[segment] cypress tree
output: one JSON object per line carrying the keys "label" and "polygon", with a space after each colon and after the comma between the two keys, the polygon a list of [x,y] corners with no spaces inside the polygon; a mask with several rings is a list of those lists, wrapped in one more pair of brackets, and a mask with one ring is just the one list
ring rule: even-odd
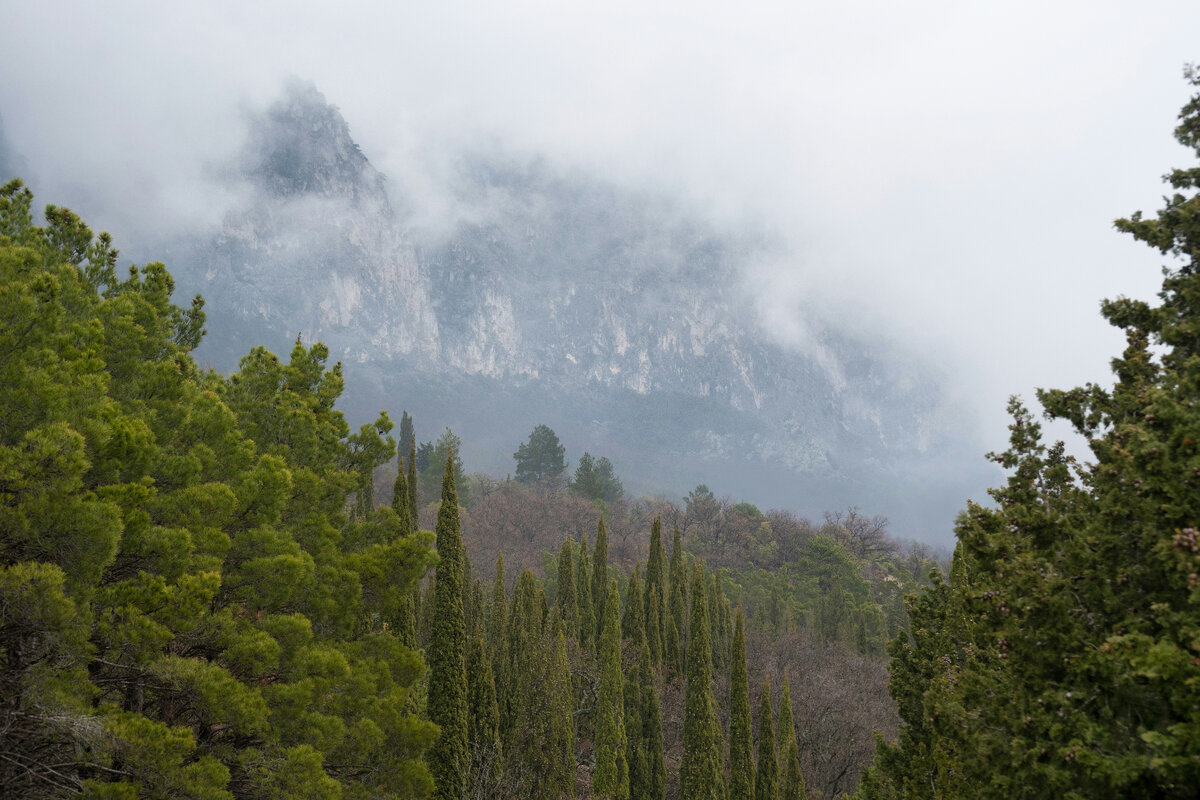
{"label": "cypress tree", "polygon": [[639,716],[642,726],[641,744],[645,757],[645,768],[640,792],[635,793],[631,790],[632,800],[663,800],[666,790],[666,771],[662,719],[655,679],[647,652],[644,649],[639,658],[638,674],[642,704]]}
{"label": "cypress tree", "polygon": [[413,527],[411,517],[412,512],[408,503],[409,499],[405,469],[404,459],[401,455],[398,461],[397,475],[393,485],[392,507],[400,521],[401,530],[406,533],[410,533]]}
{"label": "cypress tree", "polygon": [[436,587],[437,579],[436,570],[428,575],[423,595],[420,602],[420,608],[418,632],[418,639],[421,647],[428,649],[431,641],[436,613]]}
{"label": "cypress tree", "polygon": [[752,751],[752,741],[743,611],[738,607],[730,656],[730,701],[729,768],[729,800],[753,800],[754,770]]}
{"label": "cypress tree", "polygon": [[662,605],[658,586],[653,586],[650,592],[649,601],[646,607],[645,632],[646,650],[652,666],[656,666],[662,662],[662,656],[664,645],[660,635],[662,624],[660,613]]}
{"label": "cypress tree", "polygon": [[674,615],[669,615],[666,622],[667,636],[664,645],[664,659],[666,674],[669,679],[682,674],[682,659],[679,633]]}
{"label": "cypress tree", "polygon": [[501,550],[497,556],[490,611],[488,622],[488,631],[490,654],[493,664],[499,664],[506,630],[507,610],[507,599],[505,585],[505,571],[503,555]]}
{"label": "cypress tree", "polygon": [[585,650],[591,650],[595,635],[596,621],[592,599],[591,574],[589,567],[588,544],[586,535],[582,535],[580,551],[577,561],[576,582],[578,607],[580,627],[580,647]]}
{"label": "cypress tree", "polygon": [[[668,604],[670,623],[664,624],[666,639],[668,666],[668,675],[682,674],[685,666],[685,648],[683,637],[686,629],[684,616],[687,590],[681,532],[677,526],[674,531],[670,568],[670,580]],[[670,628],[673,624],[675,633],[673,637]]]}
{"label": "cypress tree", "polygon": [[761,696],[759,726],[758,761],[754,792],[754,800],[779,800],[778,781],[778,765],[775,744],[774,722],[772,718],[770,680],[768,675],[765,681]]}
{"label": "cypress tree", "polygon": [[569,539],[564,541],[560,549],[557,567],[558,571],[556,606],[567,634],[577,638],[579,629],[577,588],[574,573],[574,562],[571,543]]}
{"label": "cypress tree", "polygon": [[[629,769],[630,796],[632,800],[638,800],[646,795],[648,778],[648,753],[644,738],[645,734],[642,716],[643,705],[640,666],[647,656],[646,649],[640,642],[644,637],[644,630],[630,634],[625,632],[637,648],[639,669],[624,681],[624,702],[625,726],[627,742],[627,754],[626,758]],[[631,620],[628,610],[636,601],[640,606],[641,598],[633,592],[631,586],[627,598],[627,610],[622,625]]]}
{"label": "cypress tree", "polygon": [[621,638],[618,620],[619,595],[615,578],[608,587],[598,654],[600,681],[596,712],[595,757],[596,763],[592,789],[595,796],[612,800],[628,800],[630,790],[627,757],[627,741],[624,723],[624,693],[621,657]]}
{"label": "cypress tree", "polygon": [[652,665],[656,666],[661,663],[662,657],[661,647],[665,635],[662,628],[665,611],[666,590],[664,569],[665,565],[665,556],[661,532],[661,516],[656,516],[652,526],[650,544],[645,576],[644,603],[647,623],[654,617],[657,630],[652,630],[647,624],[646,639]]}
{"label": "cypress tree", "polygon": [[597,646],[603,631],[603,621],[605,617],[605,609],[608,593],[608,573],[607,534],[603,516],[601,516],[598,523],[597,535],[591,561],[592,579],[592,600],[597,628],[595,635]]}
{"label": "cypress tree", "polygon": [[409,455],[407,465],[408,471],[406,483],[408,495],[408,506],[410,512],[412,532],[416,533],[419,529],[419,511],[417,489],[416,450],[415,438],[410,443]]}
{"label": "cypress tree", "polygon": [[463,799],[469,760],[467,746],[467,686],[465,666],[465,631],[463,601],[463,547],[461,539],[457,495],[454,479],[453,453],[449,453],[444,477],[436,531],[439,560],[436,570],[433,618],[429,648],[428,712],[430,720],[440,727],[439,734],[427,757],[437,800],[459,800]]}
{"label": "cypress tree", "polygon": [[723,761],[716,735],[718,730],[712,680],[711,637],[702,565],[696,564],[692,589],[691,627],[687,660],[687,677],[683,739],[683,753],[680,768],[680,800],[724,800]]}
{"label": "cypress tree", "polygon": [[789,675],[785,672],[778,722],[778,746],[780,765],[780,800],[806,800],[806,786],[800,767],[798,745],[790,695]]}
{"label": "cypress tree", "polygon": [[635,565],[630,577],[627,591],[625,608],[622,617],[621,627],[623,638],[630,639],[639,649],[645,645],[645,625],[643,599],[639,574],[639,566]]}
{"label": "cypress tree", "polygon": [[574,796],[576,767],[572,680],[565,636],[561,632],[556,636],[547,690],[549,698],[549,721],[546,742],[550,769],[547,778],[547,790],[543,796],[551,800]]}
{"label": "cypress tree", "polygon": [[[403,593],[398,601],[394,625],[398,638],[406,647],[416,648],[417,609],[412,591]],[[404,465],[403,458],[399,459],[397,476],[393,489],[392,507],[399,518],[400,530],[405,534],[410,536],[413,529],[408,501],[407,483],[404,474]]]}
{"label": "cypress tree", "polygon": [[468,696],[468,742],[470,757],[470,770],[467,783],[467,797],[493,796],[501,771],[501,748],[499,732],[499,713],[494,674],[481,631],[477,629],[472,635],[467,654]]}

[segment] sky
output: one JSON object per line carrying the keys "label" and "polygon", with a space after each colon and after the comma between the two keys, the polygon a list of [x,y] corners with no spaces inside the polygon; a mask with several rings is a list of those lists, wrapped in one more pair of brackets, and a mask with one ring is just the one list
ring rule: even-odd
{"label": "sky", "polygon": [[623,186],[663,193],[720,226],[765,232],[783,244],[745,276],[772,333],[802,344],[811,309],[866,336],[908,348],[942,367],[952,391],[978,416],[987,447],[1003,446],[1007,395],[1108,379],[1108,363],[1123,341],[1097,314],[1101,297],[1153,297],[1164,258],[1112,231],[1112,219],[1161,205],[1161,174],[1192,162],[1170,135],[1188,93],[1181,67],[1200,58],[1200,2],[1164,2],[807,2],[325,2],[7,2],[0,34],[0,118],[11,145],[25,160],[40,201],[68,205],[121,240],[122,229],[161,229],[216,220],[230,200],[213,169],[238,149],[247,111],[269,104],[289,75],[311,80],[341,110],[368,159],[415,198],[431,225],[455,214],[443,184],[454,152],[484,143],[589,172]]}

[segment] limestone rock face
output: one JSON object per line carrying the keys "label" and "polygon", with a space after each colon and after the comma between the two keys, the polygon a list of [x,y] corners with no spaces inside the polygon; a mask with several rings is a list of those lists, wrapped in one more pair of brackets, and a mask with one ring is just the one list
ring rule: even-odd
{"label": "limestone rock face", "polygon": [[326,342],[347,367],[347,412],[362,419],[383,408],[414,413],[420,439],[433,439],[448,424],[463,438],[468,468],[503,474],[512,470],[511,454],[536,423],[550,424],[575,460],[584,450],[611,457],[628,488],[679,495],[702,482],[762,504],[814,512],[851,503],[891,516],[899,532],[920,533],[922,526],[948,524],[963,495],[963,467],[980,459],[960,453],[962,426],[930,373],[902,354],[810,319],[811,339],[803,349],[785,346],[764,330],[744,281],[745,266],[768,246],[760,241],[719,231],[664,199],[623,190],[590,177],[497,156],[463,155],[454,197],[474,212],[437,237],[416,231],[396,209],[421,203],[401,187],[389,187],[352,139],[347,123],[313,86],[295,81],[274,106],[251,120],[245,157],[235,168],[242,196],[216,235],[173,244],[171,265],[183,289],[200,291],[210,300],[210,334],[199,356],[229,370],[254,342],[285,352],[296,336]]}

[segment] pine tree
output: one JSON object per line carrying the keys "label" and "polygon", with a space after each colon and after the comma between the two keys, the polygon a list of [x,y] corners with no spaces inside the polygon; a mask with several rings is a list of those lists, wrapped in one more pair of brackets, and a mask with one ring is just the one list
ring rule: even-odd
{"label": "pine tree", "polygon": [[411,451],[415,450],[415,436],[413,419],[406,410],[402,410],[402,414],[398,430],[397,452],[403,457],[409,455]]}
{"label": "pine tree", "polygon": [[608,580],[607,532],[603,516],[598,521],[597,535],[591,561],[592,583],[592,600],[597,628],[595,633],[597,646],[603,630],[603,622],[608,592]]}
{"label": "pine tree", "polygon": [[621,635],[618,621],[619,593],[614,578],[607,592],[599,649],[597,653],[600,672],[600,682],[596,713],[595,757],[596,765],[593,777],[593,795],[612,800],[627,800],[629,796],[629,778],[627,758],[627,742],[624,721],[624,693],[621,657]]}
{"label": "pine tree", "polygon": [[665,614],[666,587],[664,570],[665,566],[665,551],[662,543],[661,526],[661,516],[656,516],[652,526],[645,581],[645,608],[647,621],[654,617],[657,630],[652,630],[648,627],[646,633],[647,644],[650,649],[651,664],[656,666],[661,663],[662,657],[661,647],[664,636],[662,625]]}
{"label": "pine tree", "polygon": [[439,800],[461,800],[464,794],[465,778],[469,768],[469,755],[467,749],[467,686],[465,668],[465,632],[462,583],[463,577],[463,548],[460,534],[458,500],[455,488],[453,452],[447,458],[436,532],[439,561],[436,570],[435,606],[429,649],[428,713],[430,720],[439,726],[439,734],[428,755],[428,762],[435,785],[435,797]]}
{"label": "pine tree", "polygon": [[718,729],[712,681],[711,636],[702,564],[695,567],[692,591],[691,627],[687,660],[687,684],[685,694],[685,712],[683,738],[683,753],[680,768],[680,800],[724,800],[723,760],[716,736]]}
{"label": "pine tree", "polygon": [[754,788],[754,800],[779,800],[778,773],[778,765],[775,742],[774,722],[772,716],[770,680],[769,676],[765,679],[760,702],[758,756],[758,760]]}
{"label": "pine tree", "polygon": [[557,582],[556,605],[561,620],[568,635],[577,639],[579,632],[579,617],[577,591],[574,570],[573,548],[569,539],[564,541],[560,549],[557,567]]}
{"label": "pine tree", "polygon": [[785,674],[778,719],[779,734],[777,738],[780,766],[780,800],[807,800],[806,787],[800,765],[798,744],[790,695],[790,682],[788,673]]}
{"label": "pine tree", "polygon": [[750,712],[743,611],[739,605],[737,613],[730,659],[730,701],[729,766],[729,800],[753,800],[754,771]]}

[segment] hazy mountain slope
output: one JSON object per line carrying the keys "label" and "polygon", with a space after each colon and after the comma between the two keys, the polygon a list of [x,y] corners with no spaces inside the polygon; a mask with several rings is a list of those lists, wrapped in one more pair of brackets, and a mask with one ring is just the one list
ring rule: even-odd
{"label": "hazy mountain slope", "polygon": [[[749,237],[733,237],[683,213],[666,199],[633,194],[589,177],[498,156],[464,155],[454,190],[465,220],[435,239],[410,229],[390,204],[384,180],[355,145],[341,115],[310,85],[296,82],[276,105],[253,120],[244,161],[236,167],[245,195],[217,236],[174,242],[168,256],[183,288],[201,291],[210,301],[210,334],[201,356],[227,369],[255,341],[284,351],[297,334],[325,340],[347,365],[351,415],[365,417],[382,407],[413,412],[423,440],[449,425],[464,438],[468,468],[505,473],[518,444],[539,421],[556,429],[574,459],[585,449],[611,457],[630,489],[683,493],[700,481],[768,506],[789,506],[810,512],[851,503],[891,516],[902,530],[916,534],[930,524],[945,528],[968,488],[957,443],[963,434],[932,376],[902,354],[813,321],[814,339],[804,351],[785,348],[763,332],[742,282],[743,268],[765,245]],[[421,202],[395,186],[391,195],[407,208]]]}

